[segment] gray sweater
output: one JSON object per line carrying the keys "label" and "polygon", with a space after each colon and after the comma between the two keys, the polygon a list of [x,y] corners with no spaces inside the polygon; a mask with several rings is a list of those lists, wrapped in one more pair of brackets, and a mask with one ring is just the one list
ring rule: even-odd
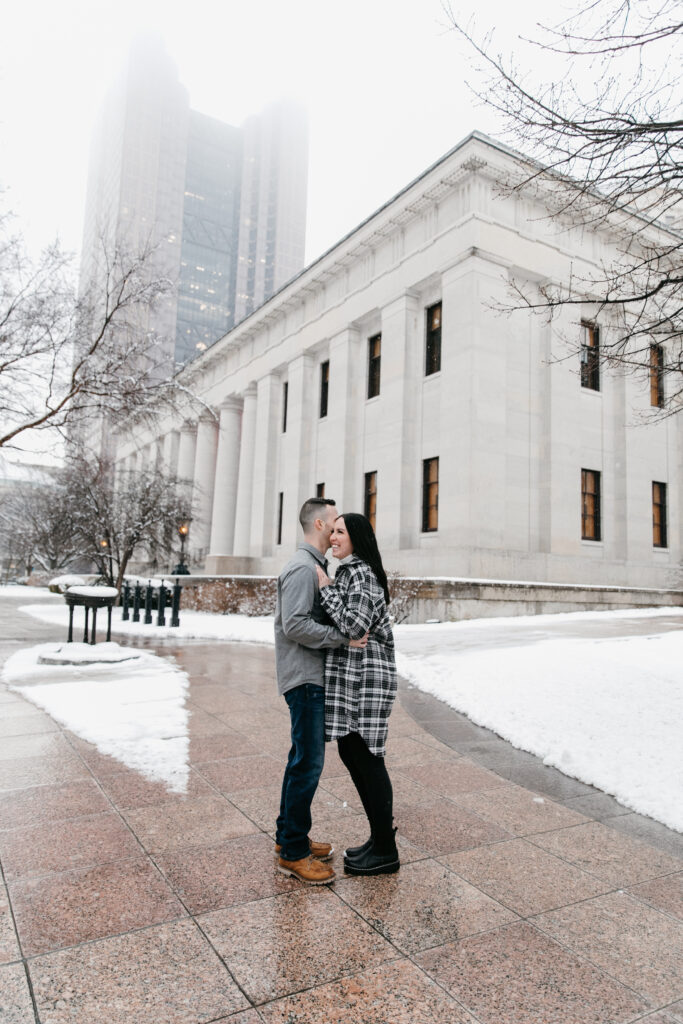
{"label": "gray sweater", "polygon": [[303,542],[279,575],[274,630],[278,691],[281,696],[297,686],[308,683],[324,686],[324,649],[340,647],[350,641],[332,625],[320,601],[316,565],[326,566],[324,556],[310,544]]}

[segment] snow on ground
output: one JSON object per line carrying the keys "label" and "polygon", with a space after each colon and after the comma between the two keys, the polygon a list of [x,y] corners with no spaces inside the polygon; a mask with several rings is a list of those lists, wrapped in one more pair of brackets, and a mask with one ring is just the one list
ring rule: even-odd
{"label": "snow on ground", "polygon": [[9,597],[24,600],[31,597],[44,598],[51,598],[62,599],[57,595],[53,595],[44,587],[29,586],[21,584],[2,584],[0,587],[0,597],[7,598]]}
{"label": "snow on ground", "polygon": [[[166,626],[160,627],[141,622],[121,621],[121,609],[115,608],[112,615],[112,633],[134,636],[159,637],[170,637],[176,639],[211,639],[273,644],[273,617],[258,617],[252,618],[242,615],[222,615],[180,610],[180,627],[170,627],[170,609],[166,610]],[[19,610],[43,621],[63,628],[65,637],[68,626],[68,608],[61,597],[59,603],[41,604],[22,606]],[[83,612],[76,608],[74,615],[74,633],[78,636],[83,624]],[[98,635],[106,634],[106,615],[100,612]],[[157,612],[153,612],[153,623],[156,623]]]}
{"label": "snow on ground", "polygon": [[607,792],[632,809],[683,832],[683,759],[681,741],[683,730],[683,631],[658,635],[599,639],[549,639],[525,646],[470,649],[422,656],[398,653],[398,669],[404,677],[522,749],[530,751],[564,773]]}
{"label": "snow on ground", "polygon": [[[398,668],[404,677],[479,723],[569,775],[611,794],[629,807],[683,832],[683,761],[680,738],[683,730],[683,608],[570,613],[396,627]],[[114,612],[113,631],[136,635],[273,643],[272,617],[259,618],[181,611],[181,626],[175,629],[120,621],[118,610]],[[24,607],[20,610],[66,629],[67,607],[43,604]],[[681,617],[681,630],[658,631],[657,618]],[[629,621],[641,620],[645,635],[629,635]],[[608,634],[621,631],[621,635],[593,636],[602,625]],[[581,629],[590,627],[591,636],[580,636]],[[556,635],[571,629],[572,636]]]}
{"label": "snow on ground", "polygon": [[[100,752],[112,757],[151,780],[163,782],[171,791],[186,792],[189,775],[189,752],[188,713],[185,700],[189,681],[187,675],[166,659],[144,652],[131,659],[131,649],[112,644],[96,645],[49,643],[21,650],[10,657],[5,664],[2,677],[9,687],[43,709],[62,725],[83,739],[96,745]],[[74,656],[81,664],[40,664],[40,658],[58,659],[64,648],[75,648]],[[86,659],[96,655],[101,647],[105,662],[89,664]],[[117,647],[125,660],[115,661]]]}

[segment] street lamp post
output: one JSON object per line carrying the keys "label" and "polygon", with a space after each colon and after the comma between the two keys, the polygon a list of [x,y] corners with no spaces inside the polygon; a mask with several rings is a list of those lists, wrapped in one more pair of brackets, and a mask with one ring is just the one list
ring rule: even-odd
{"label": "street lamp post", "polygon": [[180,523],[177,528],[181,541],[180,560],[172,572],[176,575],[189,575],[190,571],[185,562],[185,543],[190,529],[191,517]]}
{"label": "street lamp post", "polygon": [[114,585],[113,572],[113,564],[112,555],[108,539],[103,538],[99,543],[102,552],[107,555],[109,563],[109,570],[110,576],[109,581],[112,586]]}

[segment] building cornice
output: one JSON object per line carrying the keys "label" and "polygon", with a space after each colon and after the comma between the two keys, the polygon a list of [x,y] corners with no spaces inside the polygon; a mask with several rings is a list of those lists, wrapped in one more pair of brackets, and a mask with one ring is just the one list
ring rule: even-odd
{"label": "building cornice", "polygon": [[[545,205],[550,202],[555,184],[537,174],[543,170],[540,165],[476,130],[465,138],[292,279],[263,304],[179,373],[179,378],[189,383],[215,371],[225,373],[228,354],[241,348],[288,314],[300,309],[307,300],[344,274],[362,258],[369,256],[393,237],[398,237],[412,221],[438,206],[441,201],[470,179],[478,178],[510,189],[513,176],[519,177],[521,170],[529,180],[519,193]],[[615,217],[638,221],[640,229],[652,225],[637,214],[624,210],[616,210]],[[665,231],[659,224],[654,229]]]}

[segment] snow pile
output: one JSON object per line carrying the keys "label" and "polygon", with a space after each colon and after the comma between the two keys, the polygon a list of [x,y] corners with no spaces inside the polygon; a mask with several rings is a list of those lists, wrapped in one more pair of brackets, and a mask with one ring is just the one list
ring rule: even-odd
{"label": "snow pile", "polygon": [[109,664],[140,659],[140,653],[130,648],[123,648],[115,643],[107,642],[94,645],[83,643],[74,642],[61,645],[49,645],[52,649],[39,655],[38,664],[63,665],[89,665],[103,663]]}
{"label": "snow pile", "polygon": [[81,585],[83,586],[69,586],[67,590],[68,594],[80,596],[108,598],[114,598],[118,597],[118,590],[113,587],[99,585],[91,586]]}
{"label": "snow pile", "polygon": [[54,578],[49,581],[48,588],[56,587],[61,594],[68,588],[74,586],[83,586],[87,583],[81,576],[66,574]]}
{"label": "snow pile", "polygon": [[[137,653],[134,660],[112,661],[81,666],[46,664],[40,660],[58,656],[65,648],[89,647],[85,645],[43,644],[16,652],[4,665],[3,680],[15,691],[44,710],[63,726],[97,747],[101,753],[112,757],[151,780],[162,782],[172,791],[186,792],[189,775],[188,713],[184,704],[189,682],[187,675],[165,659],[146,653]],[[103,645],[111,659],[116,644]],[[120,649],[125,656],[132,654],[130,650]]]}

